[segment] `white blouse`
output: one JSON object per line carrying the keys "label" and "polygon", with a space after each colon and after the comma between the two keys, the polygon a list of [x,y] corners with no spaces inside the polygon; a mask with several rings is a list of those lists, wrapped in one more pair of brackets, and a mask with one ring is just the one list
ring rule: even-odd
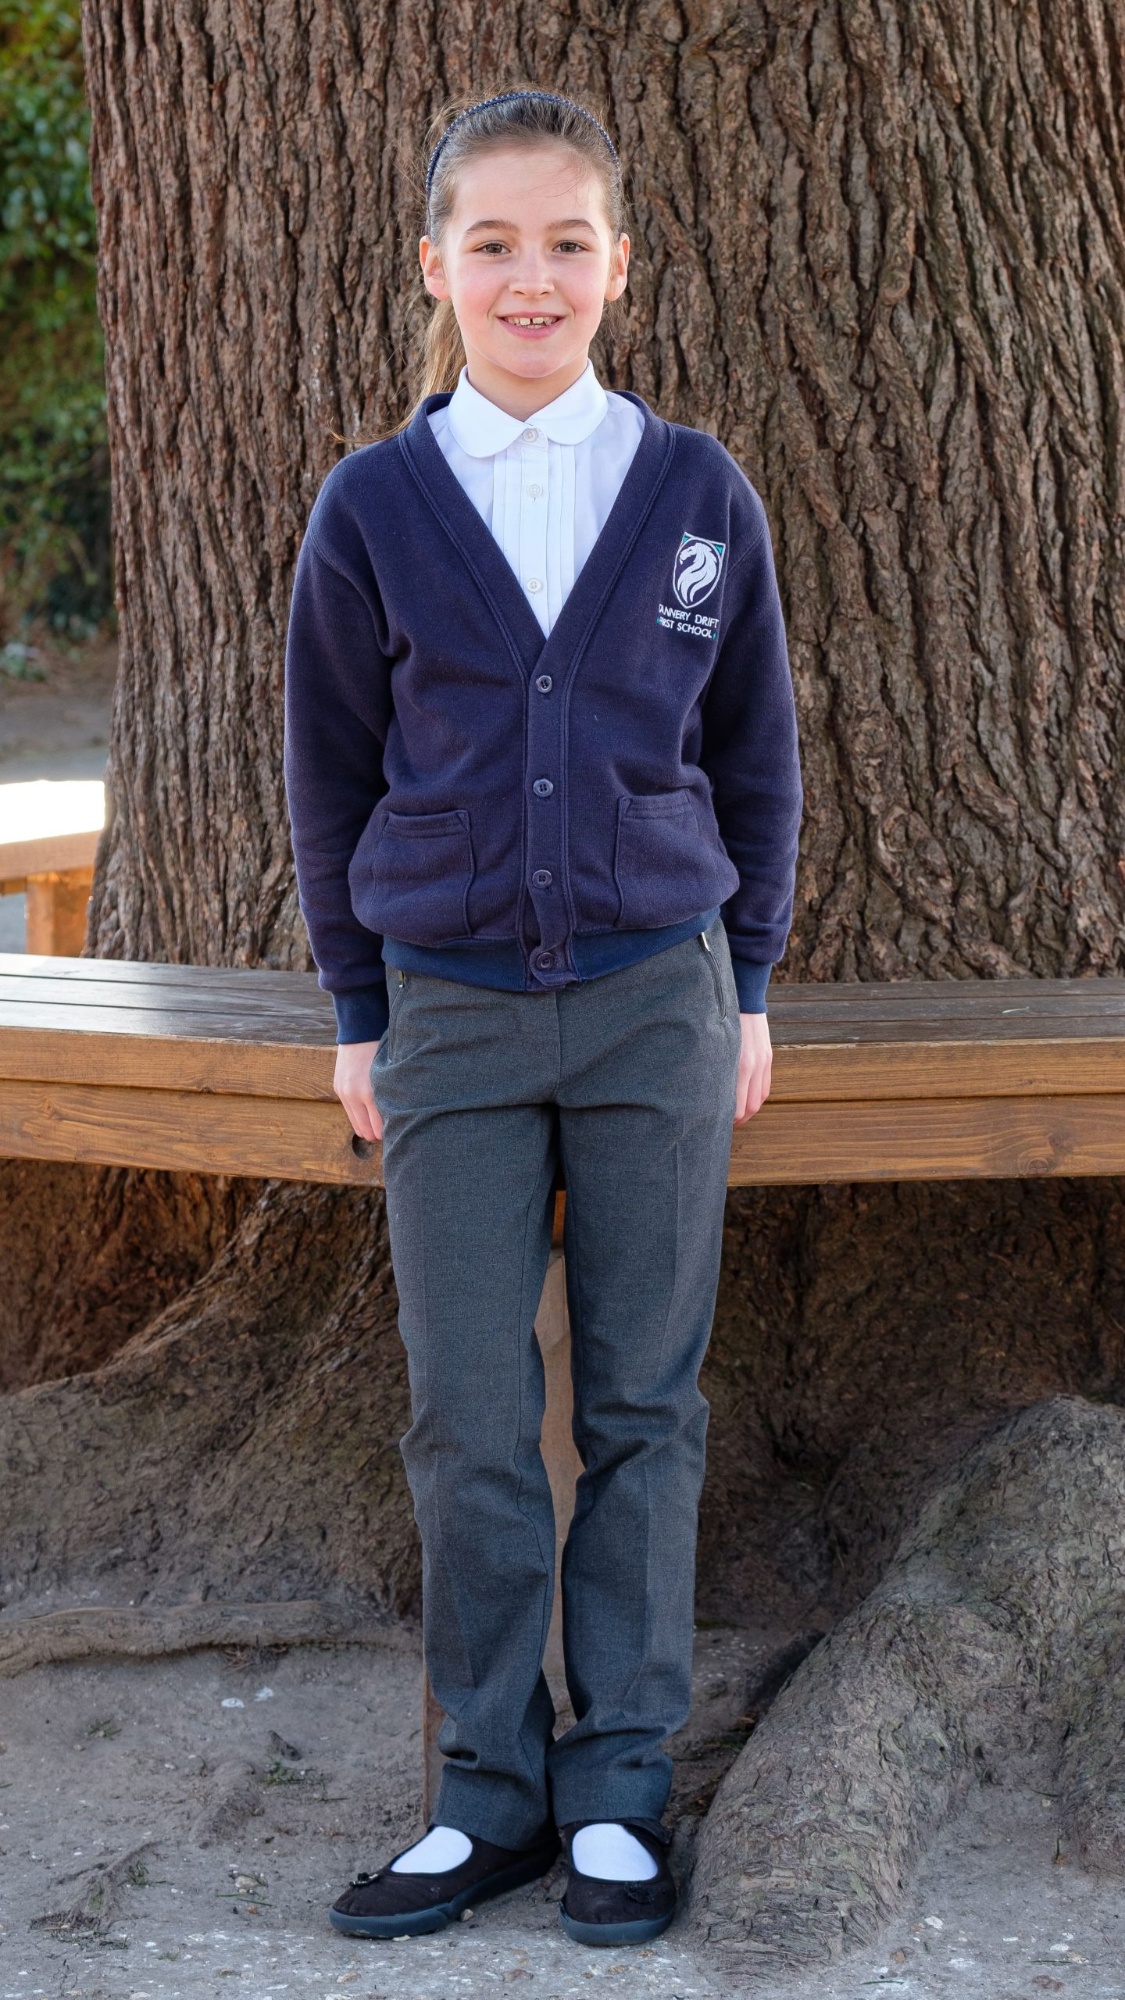
{"label": "white blouse", "polygon": [[428,422],[449,465],[486,524],[519,581],[544,633],[548,635],[610,512],[643,433],[642,412],[625,398],[603,389],[589,360],[583,373],[565,392],[524,421],[509,415],[473,388],[463,367],[449,404],[429,414]]}

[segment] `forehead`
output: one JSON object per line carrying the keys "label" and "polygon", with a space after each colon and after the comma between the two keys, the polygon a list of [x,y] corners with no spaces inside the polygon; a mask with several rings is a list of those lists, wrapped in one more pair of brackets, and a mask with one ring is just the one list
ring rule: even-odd
{"label": "forehead", "polygon": [[502,217],[516,224],[542,220],[587,217],[592,225],[604,224],[604,203],[598,177],[584,158],[571,147],[554,141],[498,146],[465,160],[456,171],[453,217],[460,228],[471,227],[475,219],[494,221]]}

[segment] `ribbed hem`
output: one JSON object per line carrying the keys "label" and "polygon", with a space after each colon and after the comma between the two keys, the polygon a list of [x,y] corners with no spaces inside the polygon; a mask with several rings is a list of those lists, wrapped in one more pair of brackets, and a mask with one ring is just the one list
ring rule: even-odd
{"label": "ribbed hem", "polygon": [[381,1040],[386,1031],[389,1018],[389,1002],[385,975],[377,985],[332,995],[337,1027],[337,1044],[373,1042]]}
{"label": "ribbed hem", "polygon": [[[457,946],[419,946],[390,937],[383,937],[383,961],[401,969],[450,979],[456,982],[511,991],[541,991],[542,987],[529,978],[524,954],[515,940],[484,943],[471,941]],[[654,928],[571,937],[571,958],[579,982],[631,966],[678,943],[697,932],[708,928],[721,913],[718,906],[671,925]]]}
{"label": "ribbed hem", "polygon": [[767,1011],[766,992],[772,970],[772,962],[761,963],[737,957],[732,952],[731,959],[740,1013],[763,1013]]}

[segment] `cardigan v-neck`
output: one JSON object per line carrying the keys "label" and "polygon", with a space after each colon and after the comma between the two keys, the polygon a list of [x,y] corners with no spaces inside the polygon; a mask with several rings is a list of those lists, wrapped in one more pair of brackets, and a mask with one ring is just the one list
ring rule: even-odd
{"label": "cardigan v-neck", "polygon": [[610,512],[644,431],[644,420],[635,402],[604,389],[590,360],[567,389],[523,418],[511,415],[475,388],[463,366],[448,404],[430,411],[427,421],[451,469],[511,565],[543,632],[548,635]]}
{"label": "cardigan v-neck", "polygon": [[640,409],[645,427],[608,517],[576,579],[549,636],[545,637],[517,576],[450,467],[428,423],[429,413],[450,403],[452,392],[444,391],[426,398],[398,439],[413,476],[480,587],[525,676],[541,669],[557,655],[575,660],[644,525],[670,465],[674,447],[673,430],[632,392],[621,392]]}

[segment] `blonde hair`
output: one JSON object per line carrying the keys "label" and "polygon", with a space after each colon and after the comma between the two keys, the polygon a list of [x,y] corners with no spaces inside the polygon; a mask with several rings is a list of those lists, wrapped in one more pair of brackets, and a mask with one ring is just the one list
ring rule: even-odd
{"label": "blonde hair", "polygon": [[[625,229],[626,214],[621,165],[609,134],[591,109],[574,100],[527,87],[480,101],[448,104],[433,122],[427,136],[431,146],[426,177],[425,235],[438,242],[455,204],[458,171],[466,161],[490,150],[515,143],[530,147],[548,141],[560,142],[575,151],[601,184],[607,220],[615,240]],[[411,422],[428,396],[454,390],[466,356],[451,300],[436,301],[421,343],[418,390],[407,416],[381,435],[395,435]]]}

